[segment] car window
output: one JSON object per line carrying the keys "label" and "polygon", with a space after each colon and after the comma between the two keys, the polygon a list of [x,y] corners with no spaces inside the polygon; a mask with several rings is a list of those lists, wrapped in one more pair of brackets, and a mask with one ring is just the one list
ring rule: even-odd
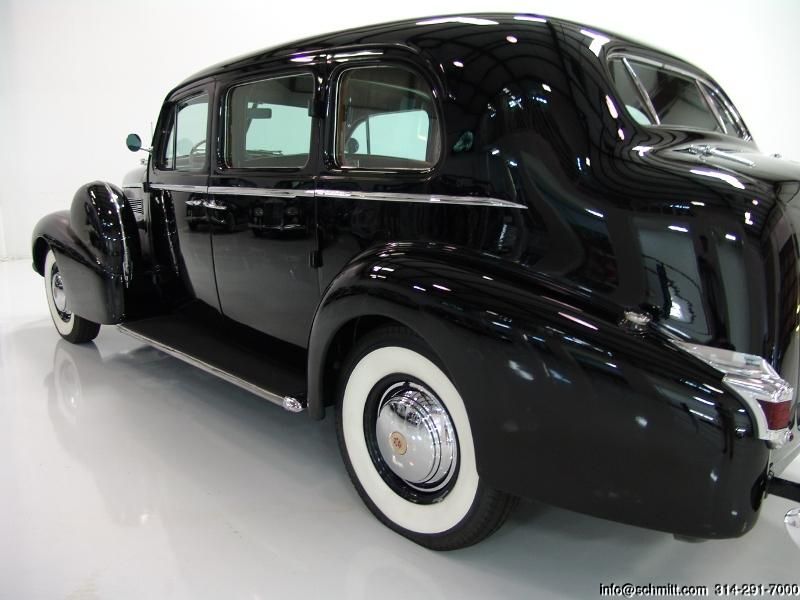
{"label": "car window", "polygon": [[226,159],[231,168],[301,168],[307,163],[311,144],[312,118],[309,109],[313,96],[314,78],[310,73],[293,76],[287,76],[244,84],[234,87],[229,94],[228,107],[228,133]]}
{"label": "car window", "polygon": [[208,94],[201,94],[173,105],[168,131],[167,140],[162,149],[159,158],[159,167],[163,169],[190,170],[202,170],[206,165],[208,114]]}
{"label": "car window", "polygon": [[717,91],[708,86],[701,84],[724,124],[728,134],[737,136],[744,137],[745,133],[732,110]]}
{"label": "car window", "polygon": [[208,115],[208,94],[203,94],[178,103],[174,107],[174,113],[169,129],[169,133],[160,158],[160,167],[164,169],[189,170],[202,170],[206,163]]}
{"label": "car window", "polygon": [[[357,153],[424,161],[426,156],[430,122],[428,115],[424,110],[415,110],[376,114],[369,116],[358,125],[350,138],[356,141],[359,149]],[[352,150],[354,142],[350,142]]]}
{"label": "car window", "polygon": [[630,60],[630,64],[649,97],[661,124],[685,126],[712,131],[722,131],[719,123],[703,97],[695,80],[685,76],[660,68]]}
{"label": "car window", "polygon": [[620,100],[629,114],[637,123],[645,125],[652,124],[647,108],[629,73],[627,68],[621,59],[614,59],[610,64],[612,77]]}
{"label": "car window", "polygon": [[342,167],[376,169],[427,169],[434,165],[438,158],[440,147],[439,127],[431,88],[422,78],[407,69],[396,67],[358,67],[344,72],[340,80],[337,99],[336,154],[338,164]]}

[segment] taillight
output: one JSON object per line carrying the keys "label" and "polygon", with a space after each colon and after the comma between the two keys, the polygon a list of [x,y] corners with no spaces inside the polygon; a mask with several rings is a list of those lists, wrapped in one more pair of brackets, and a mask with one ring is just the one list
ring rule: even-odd
{"label": "taillight", "polygon": [[791,400],[776,403],[759,400],[759,404],[764,412],[768,427],[772,430],[778,430],[787,428],[790,424],[791,408]]}
{"label": "taillight", "polygon": [[792,438],[789,428],[793,403],[794,391],[787,381],[781,378],[774,369],[766,360],[759,356],[679,341],[674,341],[675,345],[706,362],[724,374],[723,379],[748,405],[755,418],[758,437],[768,442],[771,447],[779,448]]}

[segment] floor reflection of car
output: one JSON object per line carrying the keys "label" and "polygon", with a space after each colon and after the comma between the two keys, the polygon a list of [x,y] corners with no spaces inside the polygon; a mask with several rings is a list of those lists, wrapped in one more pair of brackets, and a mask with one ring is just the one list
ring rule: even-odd
{"label": "floor reflection of car", "polygon": [[186,200],[186,220],[190,230],[195,231],[202,225],[209,225],[222,231],[233,232],[246,222],[246,220],[236,205],[220,201],[216,199],[209,200]]}
{"label": "floor reflection of car", "polygon": [[293,200],[274,198],[265,198],[259,200],[250,210],[250,219],[248,224],[254,235],[260,237],[269,232],[304,232],[308,230],[307,224],[308,216],[301,205]]}

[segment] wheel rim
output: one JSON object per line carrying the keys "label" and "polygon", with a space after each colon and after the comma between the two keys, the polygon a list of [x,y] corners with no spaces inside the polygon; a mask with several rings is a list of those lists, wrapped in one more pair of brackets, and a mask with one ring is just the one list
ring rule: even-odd
{"label": "wheel rim", "polygon": [[421,383],[406,378],[390,380],[377,384],[370,395],[372,401],[367,403],[365,428],[367,443],[376,468],[386,482],[398,494],[409,500],[420,503],[429,503],[439,501],[451,488],[458,470],[459,455],[457,435],[451,417],[438,397]]}
{"label": "wheel rim", "polygon": [[51,274],[51,286],[50,286],[53,304],[58,315],[63,321],[67,322],[71,317],[71,312],[67,310],[67,298],[64,288],[63,279],[57,267],[54,264]]}

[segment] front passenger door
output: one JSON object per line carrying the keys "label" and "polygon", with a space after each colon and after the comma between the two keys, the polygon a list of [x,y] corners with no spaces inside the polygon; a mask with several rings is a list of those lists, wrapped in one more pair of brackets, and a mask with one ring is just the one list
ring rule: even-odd
{"label": "front passenger door", "polygon": [[319,295],[316,269],[311,258],[317,248],[314,188],[318,170],[317,145],[319,119],[312,114],[317,79],[311,70],[303,68],[238,79],[222,95],[222,152],[210,179],[209,207],[216,278],[221,308],[225,316],[272,336],[305,348]]}
{"label": "front passenger door", "polygon": [[157,237],[161,242],[157,252],[157,261],[181,281],[183,292],[188,298],[176,297],[172,299],[177,303],[185,299],[197,299],[217,309],[219,305],[214,275],[211,248],[211,232],[208,224],[206,194],[209,167],[210,99],[213,95],[213,84],[208,84],[180,91],[166,103],[159,120],[159,131],[149,180],[155,221],[161,223],[165,230]]}

